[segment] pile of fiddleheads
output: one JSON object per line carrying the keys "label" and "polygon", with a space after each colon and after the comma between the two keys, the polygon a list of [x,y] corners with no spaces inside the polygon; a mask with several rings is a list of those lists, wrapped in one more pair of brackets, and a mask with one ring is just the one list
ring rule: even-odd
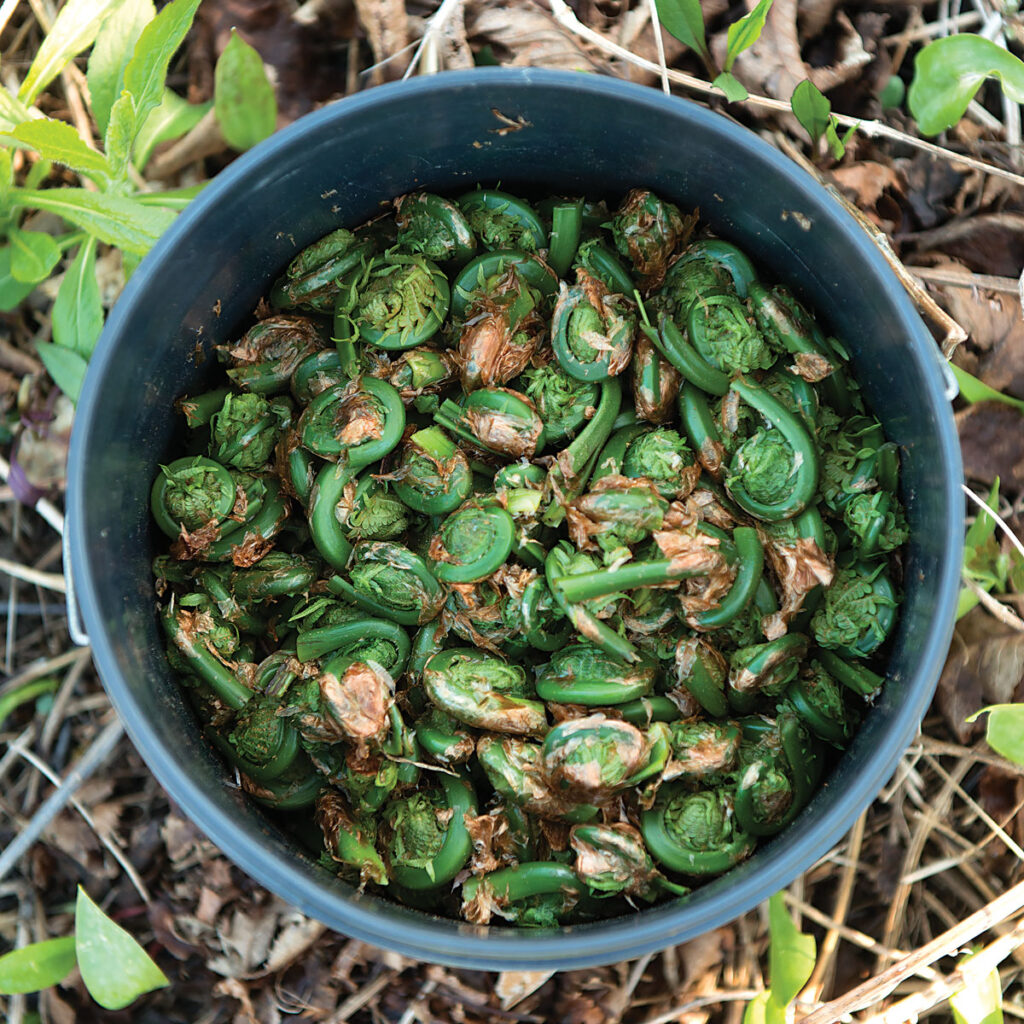
{"label": "pile of fiddleheads", "polygon": [[152,485],[153,519],[171,542],[154,567],[168,652],[207,734],[256,801],[287,816],[327,869],[410,905],[477,921],[545,925],[611,915],[672,896],[729,869],[798,817],[883,683],[879,665],[897,613],[899,550],[908,533],[897,490],[898,454],[864,404],[843,349],[785,287],[763,283],[746,255],[646,189],[632,190],[615,210],[587,199],[556,197],[534,204],[491,188],[452,199],[417,192],[368,224],[336,230],[294,257],[244,337],[217,348],[227,381],[179,403],[188,439]]}

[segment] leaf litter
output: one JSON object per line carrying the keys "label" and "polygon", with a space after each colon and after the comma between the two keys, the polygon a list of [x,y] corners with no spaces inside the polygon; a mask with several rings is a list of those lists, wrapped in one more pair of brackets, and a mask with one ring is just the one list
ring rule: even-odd
{"label": "leaf litter", "polygon": [[[4,946],[68,933],[76,885],[87,882],[111,916],[143,943],[172,983],[133,1007],[142,1020],[275,1023],[295,1019],[365,1023],[555,1021],[569,1024],[740,1023],[745,1003],[762,985],[768,933],[759,910],[724,928],[636,962],[570,972],[469,972],[421,964],[331,932],[257,886],[179,814],[125,738],[101,775],[78,792],[97,828],[111,836],[145,881],[151,897],[147,906],[90,827],[69,806],[0,888],[0,937]],[[960,622],[933,707],[893,779],[854,829],[790,890],[790,910],[806,907],[802,928],[835,943],[814,1002],[835,999],[1022,881],[1022,865],[990,823],[1018,845],[1024,843],[1024,771],[995,756],[965,718],[986,703],[1024,700],[1024,639],[979,606]],[[879,228],[908,267],[956,272],[956,285],[925,280],[926,291],[968,332],[956,362],[991,386],[1024,399],[1024,323],[1018,297],[970,283],[976,275],[1016,280],[1024,259],[1024,199],[1019,188],[947,158],[909,152],[889,140],[856,135],[843,162],[819,159],[815,170]],[[210,98],[214,63],[233,25],[273,69],[282,121],[406,72],[439,4],[430,0],[309,0],[305,3],[207,0],[171,80],[194,103]],[[804,76],[831,93],[835,110],[913,134],[913,124],[901,111],[881,112],[876,89],[913,56],[899,33],[918,32],[935,10],[833,0],[776,1],[759,42],[736,61],[734,73],[750,90],[784,102]],[[0,490],[0,557],[43,571],[59,570],[59,539],[50,525],[16,498],[60,501],[67,439],[64,409],[35,358],[34,340],[48,340],[50,295],[37,295],[0,317],[0,411],[21,423],[12,468]],[[435,72],[481,60],[599,72],[657,86],[658,74],[579,36],[546,0],[449,3],[447,20],[423,48],[414,70]],[[2,575],[0,596],[7,614],[0,696],[40,665],[65,678],[70,645],[60,596]],[[999,475],[1007,520],[1019,537],[1024,506],[1024,418],[997,402],[957,408],[966,478],[982,491]],[[57,730],[44,738],[45,702],[22,707],[0,727],[3,750],[19,738],[55,771],[65,775],[111,714],[93,670],[74,678]],[[574,0],[571,11],[584,27],[655,65],[659,59],[646,0]],[[50,789],[34,768],[15,754],[0,754],[0,850],[16,836]],[[54,990],[0,1008],[14,1022],[31,1010],[55,1024],[112,1019],[89,1000],[75,974]],[[766,107],[709,101],[721,112],[808,155],[806,140],[790,115]],[[199,138],[191,150],[163,165],[168,186],[201,181],[223,168],[231,154]],[[30,11],[21,7],[0,37],[7,66],[27,66],[42,37]],[[997,131],[968,119],[949,134],[949,143],[966,154],[1010,167]],[[734,7],[719,2],[703,4],[712,52],[721,54]],[[1022,1015],[1024,962],[1019,950],[1003,965],[1004,998]],[[700,78],[706,73],[697,57],[665,34],[668,67]],[[58,82],[39,101],[50,116],[72,118],[68,99]],[[1024,614],[1017,578],[999,599]],[[897,996],[924,989],[928,978],[908,976]],[[115,272],[104,298],[112,302],[120,283]],[[1002,115],[989,95],[990,121]]]}

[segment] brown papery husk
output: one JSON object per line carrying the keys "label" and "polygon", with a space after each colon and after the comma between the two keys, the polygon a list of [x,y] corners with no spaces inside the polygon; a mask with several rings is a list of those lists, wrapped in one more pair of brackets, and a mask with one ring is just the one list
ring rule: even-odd
{"label": "brown papery husk", "polygon": [[790,622],[799,612],[808,593],[818,586],[829,587],[834,577],[834,561],[810,538],[798,538],[795,544],[783,543],[768,532],[759,529],[758,534],[778,584],[781,596],[780,609],[762,619],[762,628],[768,640],[774,640],[786,634]]}

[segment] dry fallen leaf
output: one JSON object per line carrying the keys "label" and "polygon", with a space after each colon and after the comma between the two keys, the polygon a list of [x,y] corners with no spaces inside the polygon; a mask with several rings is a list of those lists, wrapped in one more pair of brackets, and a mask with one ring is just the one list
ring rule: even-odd
{"label": "dry fallen leaf", "polygon": [[275,939],[266,960],[265,969],[269,974],[275,972],[286,966],[307,951],[326,930],[326,926],[295,911],[291,916],[282,922],[284,926]]}
{"label": "dry fallen leaf", "polygon": [[546,983],[556,973],[552,971],[507,971],[500,974],[494,987],[494,991],[500,1000],[503,1009],[508,1010]]}
{"label": "dry fallen leaf", "polygon": [[1001,481],[1003,492],[1018,493],[1024,488],[1024,446],[1020,443],[1024,431],[1024,416],[1014,408],[999,402],[982,402],[970,406],[955,415],[964,463],[971,477],[991,484],[998,475]]}

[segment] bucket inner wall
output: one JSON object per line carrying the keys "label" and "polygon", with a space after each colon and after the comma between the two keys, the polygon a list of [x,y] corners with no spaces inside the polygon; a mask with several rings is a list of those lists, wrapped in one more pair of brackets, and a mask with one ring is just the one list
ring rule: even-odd
{"label": "bucket inner wall", "polygon": [[[933,341],[867,235],[813,180],[747,131],[697,106],[614,80],[567,73],[487,69],[373,89],[303,119],[235,162],[203,191],[135,272],[111,317],[87,376],[72,439],[68,494],[74,580],[101,676],[136,745],[172,798],[237,864],[301,910],[352,936],[423,959],[479,968],[579,967],[633,957],[691,937],[748,910],[804,870],[841,837],[890,776],[929,702],[950,641],[962,546],[959,450]],[[458,194],[480,182],[535,194],[584,193],[617,202],[630,187],[646,186],[688,211],[699,207],[702,223],[747,251],[766,279],[790,285],[849,349],[868,404],[902,452],[901,485],[912,533],[905,566],[905,594],[884,693],[822,789],[794,825],[741,866],[687,898],[620,919],[545,933],[444,921],[362,894],[320,871],[280,828],[245,801],[203,739],[165,659],[149,566],[156,550],[148,512],[148,491],[176,431],[175,398],[201,390],[216,368],[211,346],[236,339],[249,323],[256,303],[296,251],[338,226],[353,226],[378,213],[381,203],[416,188]]]}

